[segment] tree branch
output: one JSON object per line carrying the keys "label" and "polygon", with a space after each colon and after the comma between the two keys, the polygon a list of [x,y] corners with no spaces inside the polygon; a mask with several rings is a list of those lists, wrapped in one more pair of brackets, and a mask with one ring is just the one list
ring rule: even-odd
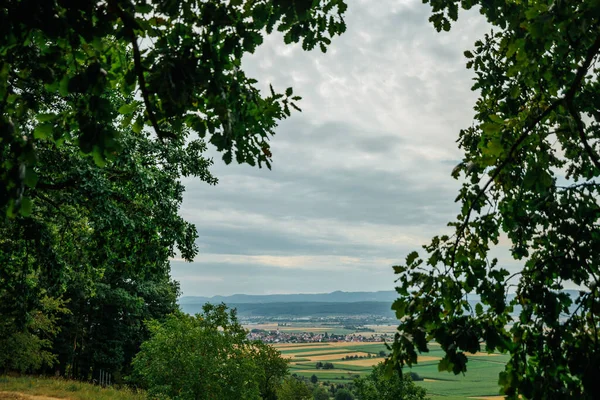
{"label": "tree branch", "polygon": [[139,83],[139,85],[148,117],[159,139],[169,138],[173,139],[177,137],[173,133],[162,131],[160,128],[150,100],[150,95],[147,89],[141,57],[141,54],[135,33],[133,27],[135,23],[132,16],[128,15],[114,0],[111,3],[123,23],[125,33],[129,38],[133,48],[134,66]]}
{"label": "tree branch", "polygon": [[[519,137],[509,150],[507,156],[504,160],[495,170],[482,189],[480,189],[470,206],[464,221],[456,235],[456,239],[453,248],[450,265],[451,270],[454,266],[456,253],[460,240],[461,240],[468,225],[474,206],[489,187],[494,180],[498,177],[500,173],[512,160],[514,153],[535,127],[538,124],[542,121],[564,101],[571,103],[585,76],[594,58],[600,49],[600,36],[598,36],[595,41],[586,53],[586,57],[583,63],[578,69],[574,81],[564,97],[556,100],[528,125],[524,132]],[[600,169],[600,160],[592,158],[595,165]],[[584,140],[584,145],[588,145],[584,135],[582,139]],[[597,166],[595,161],[599,161]]]}
{"label": "tree branch", "polygon": [[575,120],[576,125],[578,133],[580,139],[583,144],[584,148],[590,159],[596,168],[600,170],[600,159],[594,151],[587,140],[585,133],[585,128],[582,121],[578,111],[576,109],[572,101],[567,101],[567,105],[570,114]]}

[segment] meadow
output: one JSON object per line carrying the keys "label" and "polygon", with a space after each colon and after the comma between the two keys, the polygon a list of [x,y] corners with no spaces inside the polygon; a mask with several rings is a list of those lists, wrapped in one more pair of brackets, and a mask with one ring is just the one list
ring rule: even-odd
{"label": "meadow", "polygon": [[18,377],[0,376],[0,400],[51,400],[58,399],[81,400],[142,400],[147,398],[144,392],[135,392],[125,387],[121,388],[114,387],[104,388],[88,383],[56,378],[42,377],[27,377],[29,376]]}
{"label": "meadow", "polygon": [[[274,345],[277,349],[281,351],[283,356],[290,359],[290,373],[308,377],[316,375],[319,380],[340,383],[350,382],[355,378],[369,373],[373,366],[383,361],[384,357],[379,356],[380,351],[388,352],[384,343],[344,342],[327,343],[285,344]],[[498,396],[499,390],[497,383],[498,375],[503,369],[508,357],[500,354],[478,353],[469,357],[468,370],[464,376],[438,371],[438,361],[443,356],[441,348],[432,343],[430,352],[419,357],[419,363],[406,371],[415,372],[422,379],[415,382],[425,388],[432,399],[437,400],[459,400],[479,398],[494,398]],[[334,369],[316,369],[317,362],[333,363]],[[344,359],[346,357],[356,355],[360,358]]]}

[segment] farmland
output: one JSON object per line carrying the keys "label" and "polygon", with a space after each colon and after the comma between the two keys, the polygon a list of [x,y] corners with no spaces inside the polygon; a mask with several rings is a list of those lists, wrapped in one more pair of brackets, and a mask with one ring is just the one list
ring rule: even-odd
{"label": "farmland", "polygon": [[[319,343],[275,344],[276,348],[281,351],[283,356],[290,359],[290,372],[301,376],[310,377],[314,374],[319,380],[340,383],[349,383],[356,377],[369,373],[373,365],[383,361],[384,357],[380,356],[381,351],[388,353],[384,343],[338,342],[330,343]],[[432,343],[430,352],[419,357],[419,363],[408,371],[416,373],[423,380],[417,380],[417,384],[427,389],[432,399],[439,400],[453,400],[492,396],[498,395],[499,391],[497,384],[498,375],[503,369],[507,359],[506,355],[478,353],[469,357],[468,371],[465,376],[438,371],[437,367],[438,361],[443,355],[442,349]],[[317,362],[334,364],[332,369],[316,368]]]}

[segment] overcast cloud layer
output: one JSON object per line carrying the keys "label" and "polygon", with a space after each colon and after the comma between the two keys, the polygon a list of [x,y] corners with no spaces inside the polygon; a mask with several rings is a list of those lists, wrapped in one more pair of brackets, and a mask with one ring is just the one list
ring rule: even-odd
{"label": "overcast cloud layer", "polygon": [[348,32],[334,39],[327,53],[301,51],[300,46],[285,46],[280,36],[269,36],[257,53],[244,60],[244,70],[267,88],[270,82],[279,92],[291,85],[303,99],[299,105],[303,110],[280,124],[272,141],[273,170],[234,165],[224,166],[217,154],[213,171],[220,181],[216,187],[193,181],[185,181],[187,190],[181,215],[198,227],[200,253],[193,263],[172,260],[172,277],[180,281],[184,295],[227,295],[237,293],[253,294],[374,290],[392,290],[394,285],[393,265],[446,229],[446,223],[456,216],[458,209],[454,202],[459,185],[450,176],[450,171],[462,159],[455,142],[460,129],[471,125],[476,94],[471,92],[472,72],[466,69],[463,53],[489,28],[477,12],[463,13],[450,33],[437,33],[429,22],[430,8],[419,1],[350,0],[347,18]]}

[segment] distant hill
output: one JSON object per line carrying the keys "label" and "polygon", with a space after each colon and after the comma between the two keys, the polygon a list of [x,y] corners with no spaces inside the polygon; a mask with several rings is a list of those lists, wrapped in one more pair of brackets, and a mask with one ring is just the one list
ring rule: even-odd
{"label": "distant hill", "polygon": [[263,295],[253,295],[237,294],[229,296],[215,296],[211,297],[193,296],[184,296],[179,299],[179,304],[203,304],[207,302],[214,303],[238,304],[259,303],[276,303],[299,302],[314,302],[337,303],[372,302],[381,302],[390,303],[394,301],[398,296],[395,291],[359,292],[352,292],[336,291],[331,293],[309,294],[285,294]]}
{"label": "distant hill", "polygon": [[[246,295],[242,294],[227,296],[202,297],[198,296],[184,296],[179,299],[179,304],[185,313],[193,314],[201,312],[203,303],[225,303],[231,308],[237,308],[239,316],[262,316],[267,317],[280,316],[285,317],[351,315],[375,315],[389,317],[394,317],[391,307],[392,302],[399,296],[395,291],[361,292],[350,292],[336,291],[331,293],[313,294]],[[473,308],[479,300],[479,296],[471,294],[467,298]],[[579,291],[573,290],[564,290],[575,300],[579,295]],[[516,315],[520,313],[521,307],[516,305],[512,314]],[[508,294],[508,300],[514,299],[515,294]],[[571,312],[577,307],[574,303],[571,307]]]}
{"label": "distant hill", "polygon": [[[242,317],[311,317],[363,315],[394,317],[394,313],[391,309],[391,302],[279,302],[275,303],[227,303],[228,307],[237,309],[238,315]],[[182,310],[189,314],[194,314],[202,312],[202,303],[194,304],[181,304]]]}

